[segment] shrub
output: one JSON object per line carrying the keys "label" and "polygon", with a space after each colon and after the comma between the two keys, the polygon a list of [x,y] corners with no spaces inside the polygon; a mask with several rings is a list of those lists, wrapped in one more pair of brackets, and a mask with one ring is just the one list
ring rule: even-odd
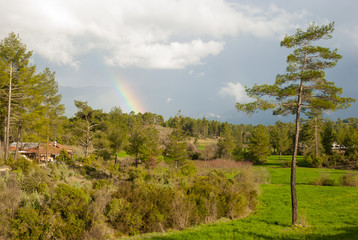
{"label": "shrub", "polygon": [[82,232],[86,230],[88,213],[87,209],[89,201],[90,200],[88,194],[84,190],[77,188],[71,186],[66,184],[61,183],[57,187],[51,203],[51,207],[55,213],[59,213],[58,220],[58,233],[62,238],[69,239],[79,239],[82,234]]}
{"label": "shrub", "polygon": [[255,181],[256,183],[269,184],[271,181],[271,177],[269,171],[268,172],[267,168],[259,167],[260,168],[256,168],[254,172],[255,174]]}
{"label": "shrub", "polygon": [[[20,157],[17,161],[9,160],[10,165],[13,170],[20,170],[25,174],[26,174],[33,168],[32,163],[32,161],[27,159],[23,157]],[[12,160],[12,157],[8,158],[10,159],[11,158]]]}
{"label": "shrub", "polygon": [[357,174],[351,173],[352,172],[348,172],[340,178],[340,182],[342,185],[343,186],[358,187],[358,181]]}
{"label": "shrub", "polygon": [[198,171],[197,168],[193,162],[189,162],[189,160],[186,164],[180,167],[180,173],[184,176],[189,176],[196,175]]}
{"label": "shrub", "polygon": [[73,159],[68,153],[66,149],[61,149],[60,154],[57,158],[56,157],[57,162],[63,162],[69,165],[72,165],[73,163]]}
{"label": "shrub", "polygon": [[38,210],[36,210],[30,207],[22,207],[17,210],[16,216],[11,220],[10,235],[11,239],[43,239],[46,234],[46,230],[47,224],[43,224],[43,220],[40,215]]}
{"label": "shrub", "polygon": [[189,142],[188,144],[187,142],[186,152],[187,150],[188,158],[192,160],[197,160],[201,158],[201,153],[198,148],[195,144]]}
{"label": "shrub", "polygon": [[314,185],[327,186],[335,186],[336,184],[334,179],[329,178],[329,176],[327,175],[323,175],[317,178],[312,182],[310,183]]}
{"label": "shrub", "polygon": [[11,239],[7,234],[11,224],[11,220],[15,215],[20,204],[22,196],[21,190],[17,183],[16,174],[11,173],[6,176],[1,177],[2,181],[0,187],[0,239]]}
{"label": "shrub", "polygon": [[312,155],[308,155],[305,159],[309,166],[314,167],[322,167],[322,165],[324,158],[320,156],[315,156],[311,154]]}
{"label": "shrub", "polygon": [[204,149],[202,151],[200,155],[201,158],[199,159],[206,160],[211,160],[215,158],[216,156],[217,151],[218,147],[217,149],[217,144],[209,144],[207,145],[206,145]]}

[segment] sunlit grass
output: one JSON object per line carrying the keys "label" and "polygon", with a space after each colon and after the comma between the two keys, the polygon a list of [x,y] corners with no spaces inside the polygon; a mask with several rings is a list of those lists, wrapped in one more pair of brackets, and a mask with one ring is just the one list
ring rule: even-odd
{"label": "sunlit grass", "polygon": [[117,153],[117,157],[122,158],[126,158],[131,156],[127,154],[126,151],[121,151]]}

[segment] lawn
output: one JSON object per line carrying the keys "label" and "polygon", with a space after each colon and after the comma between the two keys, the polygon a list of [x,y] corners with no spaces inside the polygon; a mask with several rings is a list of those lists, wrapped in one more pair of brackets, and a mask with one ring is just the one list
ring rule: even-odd
{"label": "lawn", "polygon": [[[317,168],[299,167],[304,166],[303,159],[300,155],[297,160],[298,160],[298,166],[296,172],[296,184],[310,184],[316,179],[323,176],[328,177],[335,181],[338,186],[339,183],[339,179],[348,172],[346,170],[342,170],[323,168]],[[270,156],[267,163],[260,165],[254,167],[258,168],[261,167],[265,168],[269,171],[271,178],[271,184],[290,184],[290,172],[292,170],[288,167],[281,167],[291,161],[291,156],[283,156],[280,162],[278,156]]]}
{"label": "lawn", "polygon": [[132,237],[131,239],[225,239],[343,239],[358,239],[358,188],[354,187],[330,186],[319,186],[309,185],[307,184],[323,174],[328,174],[333,178],[338,180],[346,171],[340,170],[307,168],[299,167],[297,170],[297,189],[300,227],[291,227],[291,209],[289,179],[290,172],[290,168],[281,168],[282,163],[275,157],[271,158],[265,166],[256,166],[256,168],[263,167],[267,168],[271,175],[271,184],[260,184],[261,193],[257,210],[248,217],[243,219],[230,221],[228,220],[213,224],[201,225],[181,231],[175,231],[164,233],[155,233]]}

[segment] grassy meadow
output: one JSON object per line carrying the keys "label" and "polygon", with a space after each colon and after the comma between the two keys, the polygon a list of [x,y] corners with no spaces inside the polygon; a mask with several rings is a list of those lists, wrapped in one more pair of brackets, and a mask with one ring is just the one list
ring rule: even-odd
{"label": "grassy meadow", "polygon": [[[299,227],[291,227],[291,206],[289,181],[290,177],[290,168],[284,168],[285,162],[290,160],[288,156],[284,157],[280,162],[277,156],[271,156],[266,164],[254,167],[260,172],[265,168],[270,174],[271,180],[270,184],[260,184],[261,194],[259,198],[259,204],[256,211],[251,213],[249,217],[243,219],[235,220],[224,219],[217,223],[213,224],[201,225],[180,231],[170,231],[166,233],[153,233],[133,237],[129,239],[210,239],[306,239],[358,239],[358,187],[351,187],[339,186],[339,179],[348,172],[343,170],[297,167],[297,186],[299,217]],[[323,186],[311,185],[314,181],[323,176],[332,180],[335,186]],[[302,159],[298,159],[299,163],[298,165],[302,167]]]}

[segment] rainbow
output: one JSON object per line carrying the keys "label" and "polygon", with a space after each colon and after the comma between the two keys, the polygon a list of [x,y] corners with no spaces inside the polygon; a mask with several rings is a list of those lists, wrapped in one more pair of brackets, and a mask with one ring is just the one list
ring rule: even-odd
{"label": "rainbow", "polygon": [[123,77],[115,76],[111,78],[111,82],[113,83],[116,92],[121,101],[124,105],[125,106],[120,106],[124,112],[128,112],[129,114],[132,110],[136,113],[140,113],[138,112],[144,113],[145,111],[144,110],[145,108],[141,102],[139,96],[133,90],[133,89],[127,82]]}

